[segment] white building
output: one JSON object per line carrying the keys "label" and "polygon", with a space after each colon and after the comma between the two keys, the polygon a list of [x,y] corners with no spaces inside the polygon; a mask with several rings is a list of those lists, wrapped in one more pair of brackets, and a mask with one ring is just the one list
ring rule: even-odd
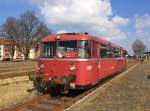
{"label": "white building", "polygon": [[0,57],[3,58],[4,56],[4,45],[0,45]]}
{"label": "white building", "polygon": [[34,48],[31,48],[29,55],[29,58],[32,59],[36,58],[36,52]]}

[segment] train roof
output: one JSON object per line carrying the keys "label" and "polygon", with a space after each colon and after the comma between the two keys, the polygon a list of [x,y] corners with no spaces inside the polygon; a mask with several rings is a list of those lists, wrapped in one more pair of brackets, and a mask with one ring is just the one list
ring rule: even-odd
{"label": "train roof", "polygon": [[[118,45],[114,44],[113,43],[108,41],[101,38],[96,37],[92,35],[79,33],[65,33],[61,34],[58,35],[60,35],[60,40],[64,41],[67,40],[91,40],[104,44],[111,46],[115,48],[121,49],[122,50],[126,50],[124,48]],[[53,34],[51,35],[50,35],[42,39],[42,42],[45,42],[56,41],[56,36],[59,34]]]}

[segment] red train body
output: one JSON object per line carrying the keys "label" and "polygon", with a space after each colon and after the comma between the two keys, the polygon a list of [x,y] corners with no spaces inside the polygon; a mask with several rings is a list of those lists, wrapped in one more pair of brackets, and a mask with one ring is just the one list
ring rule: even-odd
{"label": "red train body", "polygon": [[[88,88],[96,84],[102,79],[119,71],[125,68],[126,66],[126,50],[119,46],[105,40],[86,34],[85,34],[65,33],[67,34],[51,35],[47,37],[42,40],[42,53],[40,59],[39,57],[38,66],[39,66],[38,73],[35,78],[42,78],[41,80],[47,82],[44,84],[51,83],[47,85],[49,86],[45,86],[43,87],[48,87],[55,84],[55,85],[58,89],[60,88],[63,93],[68,93],[69,89],[83,89]],[[58,88],[57,86],[62,86]]]}

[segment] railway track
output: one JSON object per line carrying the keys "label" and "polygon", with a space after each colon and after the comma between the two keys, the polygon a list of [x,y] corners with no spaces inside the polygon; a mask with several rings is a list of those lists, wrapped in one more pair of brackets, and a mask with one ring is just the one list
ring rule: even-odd
{"label": "railway track", "polygon": [[32,70],[30,71],[35,70],[37,69],[33,67],[29,67],[17,68],[8,68],[4,67],[6,68],[0,68],[0,76],[2,72],[3,73],[7,72],[5,73],[9,72],[7,73],[12,72],[16,72],[14,71],[18,72],[28,70]]}
{"label": "railway track", "polygon": [[10,83],[15,83],[28,82],[29,80],[28,76],[30,73],[34,73],[35,71],[30,72],[29,70],[29,72],[19,73],[21,72],[8,74],[0,75],[0,86],[7,85],[12,84]]}
{"label": "railway track", "polygon": [[28,73],[32,73],[36,71],[31,71],[33,72],[29,72],[19,73],[21,72],[15,73],[4,75],[0,75],[0,79],[4,79],[16,77],[27,76],[30,74]]}
{"label": "railway track", "polygon": [[0,86],[12,84],[10,83],[17,83],[29,81],[28,75],[31,73],[34,73],[36,71],[37,67],[37,62],[4,62],[0,63]]}

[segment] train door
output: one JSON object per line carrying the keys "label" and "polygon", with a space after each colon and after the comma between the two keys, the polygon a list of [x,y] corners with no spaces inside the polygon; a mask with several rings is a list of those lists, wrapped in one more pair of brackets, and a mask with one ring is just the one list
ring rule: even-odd
{"label": "train door", "polygon": [[100,52],[99,50],[100,54],[99,63],[98,78],[100,79],[106,76],[107,75],[109,66],[108,61],[109,61],[108,58],[107,49],[107,45],[103,44],[100,44],[99,47]]}
{"label": "train door", "polygon": [[99,46],[97,42],[92,42],[92,64],[93,70],[93,74],[92,79],[93,77],[93,82],[97,82],[98,78],[98,73],[99,59]]}

